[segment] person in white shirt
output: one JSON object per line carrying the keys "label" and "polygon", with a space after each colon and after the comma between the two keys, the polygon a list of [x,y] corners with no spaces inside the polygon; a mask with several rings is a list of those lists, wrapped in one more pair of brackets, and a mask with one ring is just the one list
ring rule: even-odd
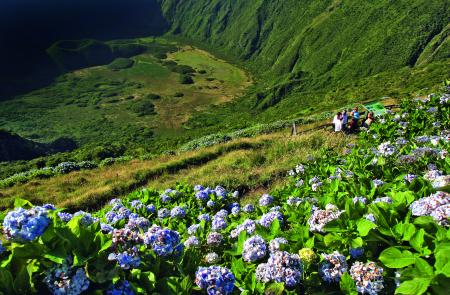
{"label": "person in white shirt", "polygon": [[340,132],[342,129],[342,116],[341,112],[338,112],[334,118],[332,124],[333,122],[335,132]]}

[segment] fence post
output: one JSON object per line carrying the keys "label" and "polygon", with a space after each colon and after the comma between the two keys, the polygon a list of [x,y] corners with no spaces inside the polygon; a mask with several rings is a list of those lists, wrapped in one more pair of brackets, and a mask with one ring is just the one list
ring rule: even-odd
{"label": "fence post", "polygon": [[297,134],[296,125],[294,121],[292,127],[291,132],[291,136],[296,136]]}

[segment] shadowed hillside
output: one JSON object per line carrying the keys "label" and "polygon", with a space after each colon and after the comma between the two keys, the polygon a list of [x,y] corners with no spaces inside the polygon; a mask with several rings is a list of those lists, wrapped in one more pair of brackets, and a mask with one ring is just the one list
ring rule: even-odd
{"label": "shadowed hillside", "polygon": [[16,94],[25,92],[48,84],[54,77],[60,73],[58,68],[46,53],[46,49],[56,41],[70,39],[84,39],[88,38],[104,40],[123,38],[130,38],[160,34],[165,31],[167,25],[155,0],[98,0],[94,1],[86,0],[67,0],[63,1],[51,0],[5,0],[0,2],[0,59],[2,66],[0,73],[0,100],[6,99]]}

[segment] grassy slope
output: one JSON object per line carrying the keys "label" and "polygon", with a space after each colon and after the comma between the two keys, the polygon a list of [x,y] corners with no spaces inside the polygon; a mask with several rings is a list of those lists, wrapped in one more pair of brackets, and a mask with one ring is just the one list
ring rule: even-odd
{"label": "grassy slope", "polygon": [[[251,196],[260,188],[271,188],[279,183],[288,170],[304,159],[309,154],[315,155],[319,153],[321,148],[341,150],[348,142],[352,141],[352,137],[337,135],[330,136],[328,131],[313,131],[294,137],[286,137],[290,130],[286,130],[277,133],[250,138],[236,140],[228,143],[194,151],[180,153],[174,156],[161,156],[148,161],[133,161],[99,169],[80,171],[47,179],[37,180],[2,190],[0,201],[1,207],[9,206],[13,197],[20,197],[31,200],[35,203],[41,203],[50,202],[71,208],[87,208],[96,207],[115,196],[120,196],[138,187],[147,186],[161,189],[173,186],[178,182],[200,183],[212,186],[220,184],[232,188],[239,188]],[[309,129],[308,125],[301,128]]]}

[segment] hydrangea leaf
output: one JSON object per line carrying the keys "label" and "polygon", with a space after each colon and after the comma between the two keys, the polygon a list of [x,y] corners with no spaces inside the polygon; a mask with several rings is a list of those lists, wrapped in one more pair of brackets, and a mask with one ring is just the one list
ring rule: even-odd
{"label": "hydrangea leaf", "polygon": [[356,287],[355,283],[349,274],[349,273],[346,272],[341,276],[339,284],[342,292],[347,295],[355,295],[357,294]]}
{"label": "hydrangea leaf", "polygon": [[397,248],[395,247],[391,247],[386,249],[381,253],[379,258],[381,262],[385,265],[390,268],[401,268],[414,264],[416,259],[414,255],[414,254],[409,251],[405,250],[406,251],[401,251]]}
{"label": "hydrangea leaf", "polygon": [[377,225],[368,220],[364,218],[362,218],[358,220],[356,224],[357,225],[357,229],[359,233],[360,236],[363,237],[367,236],[371,229],[375,228],[376,226]]}
{"label": "hydrangea leaf", "polygon": [[404,282],[396,289],[395,294],[412,295],[419,295],[425,293],[429,286],[431,282],[431,279],[425,278],[416,278]]}

